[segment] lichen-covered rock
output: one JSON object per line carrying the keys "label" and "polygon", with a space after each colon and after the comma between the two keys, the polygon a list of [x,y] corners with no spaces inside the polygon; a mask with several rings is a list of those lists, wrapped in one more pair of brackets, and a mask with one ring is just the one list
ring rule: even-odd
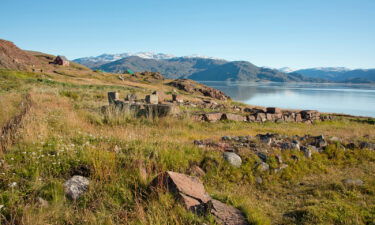
{"label": "lichen-covered rock", "polygon": [[85,177],[76,175],[71,178],[64,183],[64,189],[66,194],[70,199],[75,200],[79,198],[82,194],[88,190],[89,182],[90,181],[86,178]]}
{"label": "lichen-covered rock", "polygon": [[225,160],[226,161],[233,166],[238,167],[240,167],[242,163],[242,161],[241,157],[236,154],[232,152],[225,152],[224,151],[223,156]]}

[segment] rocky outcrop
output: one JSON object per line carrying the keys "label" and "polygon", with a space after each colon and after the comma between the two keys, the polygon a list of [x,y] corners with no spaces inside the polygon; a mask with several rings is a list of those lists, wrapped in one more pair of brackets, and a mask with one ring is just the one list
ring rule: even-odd
{"label": "rocky outcrop", "polygon": [[180,90],[185,91],[192,94],[194,93],[198,93],[208,97],[214,98],[220,100],[225,100],[223,101],[230,99],[230,97],[225,94],[225,93],[221,91],[207,86],[188,79],[177,79],[167,84],[174,87],[175,87]]}
{"label": "rocky outcrop", "polygon": [[216,219],[219,224],[228,225],[247,225],[248,223],[245,218],[242,212],[232,206],[223,203],[217,200],[211,198],[205,189],[202,182],[197,177],[189,176],[184,174],[168,171],[157,176],[151,183],[151,187],[158,189],[163,189],[171,193],[184,205],[186,209],[190,210],[199,215],[210,214],[214,215]]}

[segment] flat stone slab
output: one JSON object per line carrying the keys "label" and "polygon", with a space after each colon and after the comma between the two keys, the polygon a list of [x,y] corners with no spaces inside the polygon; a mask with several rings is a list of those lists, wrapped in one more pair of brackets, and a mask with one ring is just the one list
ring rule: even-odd
{"label": "flat stone slab", "polygon": [[202,204],[206,204],[212,199],[205,190],[203,183],[199,179],[199,178],[183,174],[170,171],[166,172],[161,174],[156,177],[152,183],[153,186],[157,186],[165,188],[169,191],[175,194],[183,203],[186,208],[190,210],[194,210],[194,208],[198,207]]}

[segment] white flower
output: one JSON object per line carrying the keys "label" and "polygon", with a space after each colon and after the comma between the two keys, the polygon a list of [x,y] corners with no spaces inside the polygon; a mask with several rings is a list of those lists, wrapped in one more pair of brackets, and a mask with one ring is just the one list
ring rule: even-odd
{"label": "white flower", "polygon": [[9,184],[9,188],[10,186],[12,188],[17,186],[17,183],[15,182],[11,182],[13,183]]}

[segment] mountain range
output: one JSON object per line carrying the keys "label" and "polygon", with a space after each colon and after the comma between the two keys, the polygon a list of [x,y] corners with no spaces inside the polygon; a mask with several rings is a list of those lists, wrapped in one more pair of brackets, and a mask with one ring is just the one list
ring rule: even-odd
{"label": "mountain range", "polygon": [[105,54],[95,57],[87,57],[74,60],[76,62],[93,69],[116,73],[124,73],[130,69],[135,72],[148,71],[159,72],[169,78],[187,78],[195,80],[206,81],[263,81],[286,82],[292,81],[295,82],[323,82],[323,79],[306,77],[296,73],[285,73],[275,69],[260,67],[246,61],[230,61],[208,57],[200,56],[192,56],[176,57],[168,54],[156,53],[144,53],[131,54],[127,53],[110,55],[111,54]]}
{"label": "mountain range", "polygon": [[359,83],[370,83],[375,82],[375,69],[357,69],[353,70],[342,67],[325,67],[302,69],[297,70],[286,67],[278,69],[259,67],[247,61],[230,61],[204,56],[197,55],[178,57],[170,54],[146,52],[141,52],[137,53],[104,54],[94,57],[86,57],[73,60],[92,69],[116,73],[123,73],[130,69],[135,72],[148,71],[159,72],[170,78],[186,78],[203,81],[257,81],[292,82],[336,82]]}
{"label": "mountain range", "polygon": [[[295,70],[291,70],[295,73],[298,73],[304,76],[312,78],[318,78],[327,80],[333,82],[357,83],[371,83],[375,82],[375,69],[350,69],[343,67],[319,67],[317,68],[311,68]],[[282,70],[285,71],[285,68]]]}

